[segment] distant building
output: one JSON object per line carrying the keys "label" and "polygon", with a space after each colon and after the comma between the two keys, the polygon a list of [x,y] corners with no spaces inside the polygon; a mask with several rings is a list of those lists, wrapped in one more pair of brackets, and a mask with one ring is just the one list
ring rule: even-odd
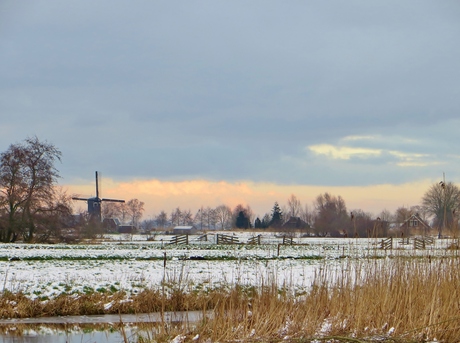
{"label": "distant building", "polygon": [[104,218],[102,224],[105,229],[109,232],[118,232],[118,228],[121,224],[118,218]]}
{"label": "distant building", "polygon": [[290,229],[288,230],[295,229],[309,229],[310,227],[310,225],[304,221],[299,217],[290,217],[290,219],[282,225],[282,229]]}
{"label": "distant building", "polygon": [[197,229],[195,226],[177,226],[173,228],[173,234],[177,235],[186,234],[196,234],[198,230]]}
{"label": "distant building", "polygon": [[406,236],[406,237],[412,234],[427,235],[429,234],[432,228],[422,219],[421,218],[418,213],[412,215],[406,220],[401,224],[399,228],[401,233],[401,236]]}
{"label": "distant building", "polygon": [[138,230],[137,229],[134,225],[119,225],[118,228],[118,233],[125,234],[129,234],[134,233]]}

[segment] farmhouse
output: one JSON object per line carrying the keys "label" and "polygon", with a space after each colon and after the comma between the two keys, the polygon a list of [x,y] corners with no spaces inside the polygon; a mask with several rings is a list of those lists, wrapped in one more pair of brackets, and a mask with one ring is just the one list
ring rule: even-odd
{"label": "farmhouse", "polygon": [[400,225],[400,226],[401,235],[406,237],[412,234],[424,235],[428,235],[430,232],[432,228],[422,219],[418,213],[412,215]]}
{"label": "farmhouse", "polygon": [[179,235],[182,234],[196,234],[197,232],[197,228],[194,226],[177,226],[173,228],[173,234]]}
{"label": "farmhouse", "polygon": [[310,227],[310,225],[304,221],[299,217],[295,217],[291,216],[289,220],[282,225],[282,228],[285,229],[309,229]]}

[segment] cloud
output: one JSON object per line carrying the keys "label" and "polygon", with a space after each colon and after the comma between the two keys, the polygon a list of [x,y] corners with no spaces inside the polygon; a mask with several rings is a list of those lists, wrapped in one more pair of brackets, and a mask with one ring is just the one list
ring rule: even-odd
{"label": "cloud", "polygon": [[[391,149],[394,145],[398,145],[410,151],[413,147],[419,145],[419,140],[396,136],[384,138],[378,135],[357,135],[355,136],[347,136],[339,140],[338,145],[326,144],[321,144],[309,146],[308,149],[318,156],[324,156],[333,160],[353,160],[362,159],[360,160],[380,158],[382,164],[388,164],[395,165],[399,167],[422,167],[433,166],[443,164],[439,161],[434,159],[430,153],[423,153],[408,151],[409,152]],[[350,143],[355,145],[353,146],[347,145],[343,143]]]}
{"label": "cloud", "polygon": [[337,159],[348,160],[352,158],[364,158],[377,157],[381,155],[382,151],[377,149],[361,148],[342,146],[339,147],[328,144],[322,144],[318,145],[314,145],[307,148],[317,155],[324,155],[333,159]]}
{"label": "cloud", "polygon": [[421,139],[412,138],[410,135],[402,136],[398,134],[394,134],[390,135],[386,134],[385,135],[381,134],[375,134],[371,135],[356,135],[346,136],[340,139],[339,138],[339,143],[348,142],[352,144],[356,144],[356,142],[362,142],[365,144],[377,144],[380,146],[384,145],[385,146],[399,145],[410,146],[418,145],[421,143]]}
{"label": "cloud", "polygon": [[388,153],[393,156],[395,156],[399,161],[395,165],[402,167],[425,167],[429,166],[438,165],[442,163],[435,160],[431,160],[429,154],[413,153],[406,153],[398,151],[389,151]]}
{"label": "cloud", "polygon": [[357,135],[355,136],[347,136],[341,139],[341,141],[363,141],[375,140],[376,138],[376,136],[368,135]]}

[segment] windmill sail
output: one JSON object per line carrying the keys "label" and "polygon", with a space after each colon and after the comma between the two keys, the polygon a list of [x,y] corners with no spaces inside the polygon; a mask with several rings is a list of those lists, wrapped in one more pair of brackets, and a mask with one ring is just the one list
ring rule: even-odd
{"label": "windmill sail", "polygon": [[98,173],[96,170],[95,174],[96,184],[96,197],[85,198],[77,197],[72,197],[73,200],[87,201],[88,207],[88,213],[90,216],[90,220],[93,220],[99,222],[101,221],[101,206],[102,202],[115,202],[124,203],[126,200],[112,199],[105,198],[101,199],[99,196],[99,182]]}

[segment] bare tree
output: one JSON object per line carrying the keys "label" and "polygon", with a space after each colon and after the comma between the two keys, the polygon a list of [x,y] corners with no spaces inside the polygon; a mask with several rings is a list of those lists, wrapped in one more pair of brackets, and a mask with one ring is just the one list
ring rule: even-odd
{"label": "bare tree", "polygon": [[302,209],[300,212],[300,218],[312,227],[314,223],[315,219],[315,211],[312,209],[306,204]]}
{"label": "bare tree", "polygon": [[230,207],[223,204],[218,206],[217,206],[214,211],[216,215],[216,219],[222,231],[223,230],[231,228],[232,214],[231,208]]}
{"label": "bare tree", "polygon": [[161,211],[156,217],[155,219],[156,223],[157,226],[163,229],[164,229],[167,224],[168,218],[167,214],[165,211]]}
{"label": "bare tree", "polygon": [[52,202],[55,196],[54,188],[60,175],[54,165],[56,161],[60,161],[61,153],[52,143],[42,142],[36,137],[28,138],[21,144],[13,144],[4,152],[0,156],[0,206],[7,216],[6,225],[6,230],[2,230],[0,239],[5,242],[15,240],[20,233],[26,241],[32,241],[36,230],[36,221],[38,214],[42,215]]}
{"label": "bare tree", "polygon": [[209,207],[203,208],[205,207],[201,207],[195,216],[195,222],[200,229],[206,228],[209,230],[213,228],[215,228],[217,222],[218,222],[216,210]]}
{"label": "bare tree", "polygon": [[201,220],[201,224],[200,228],[206,227],[208,230],[211,229],[213,220],[214,212],[210,207],[205,207],[207,208],[202,208],[201,215],[200,214]]}
{"label": "bare tree", "polygon": [[352,228],[349,229],[347,234],[350,238],[352,234],[359,237],[374,237],[373,227],[374,229],[374,221],[371,214],[367,213],[360,209],[356,209],[351,212],[352,214]]}
{"label": "bare tree", "polygon": [[193,225],[193,216],[191,210],[184,210],[182,213],[181,220],[182,218],[181,224],[184,225]]}
{"label": "bare tree", "polygon": [[118,209],[119,207],[119,213],[120,219],[123,224],[126,224],[130,218],[129,215],[129,211],[127,205],[126,201],[125,203],[119,203]]}
{"label": "bare tree", "polygon": [[194,222],[198,229],[202,230],[204,226],[205,227],[204,223],[205,215],[205,210],[202,206],[197,212],[195,215]]}
{"label": "bare tree", "polygon": [[422,220],[427,221],[429,216],[429,214],[427,210],[424,206],[419,205],[415,205],[410,208],[413,213],[418,215]]}
{"label": "bare tree", "polygon": [[149,218],[150,219],[143,220],[140,224],[140,226],[143,232],[149,234],[154,228],[155,221]]}
{"label": "bare tree", "polygon": [[334,236],[340,235],[342,233],[347,232],[350,228],[350,218],[347,212],[345,202],[341,196],[336,197],[331,195],[328,193],[320,194],[316,199],[315,206],[317,213],[314,226],[317,234],[323,236],[327,234]]}
{"label": "bare tree", "polygon": [[400,224],[404,222],[408,219],[414,214],[416,214],[410,209],[412,208],[402,207],[398,207],[395,212],[394,216],[396,223],[398,223]]}
{"label": "bare tree", "polygon": [[137,199],[132,199],[125,203],[130,221],[130,223],[136,227],[138,226],[139,221],[142,217],[144,210],[144,202],[140,201]]}
{"label": "bare tree", "polygon": [[383,222],[387,222],[389,223],[393,221],[394,219],[394,218],[390,211],[386,209],[383,209],[378,216],[379,220],[381,220]]}
{"label": "bare tree", "polygon": [[171,215],[171,219],[170,220],[172,225],[181,225],[182,219],[182,215],[183,215],[181,210],[180,207],[177,207],[176,209],[172,211]]}
{"label": "bare tree", "polygon": [[73,222],[71,206],[72,198],[67,192],[60,187],[54,187],[53,197],[47,201],[46,207],[42,207],[41,210],[35,213],[35,220],[36,230],[35,239],[39,242],[70,242],[77,238],[70,233],[68,231]]}
{"label": "bare tree", "polygon": [[125,203],[111,202],[105,202],[102,207],[101,210],[101,214],[102,218],[119,218],[123,217],[123,212],[127,212],[126,211]]}
{"label": "bare tree", "polygon": [[299,199],[293,194],[292,193],[288,200],[287,205],[287,212],[284,212],[288,214],[288,220],[289,218],[290,217],[299,217],[302,208],[301,207],[301,203]]}
{"label": "bare tree", "polygon": [[446,183],[442,181],[431,186],[427,192],[424,195],[422,199],[423,206],[426,210],[426,212],[434,217],[434,225],[438,228],[440,236],[443,229],[450,228],[454,228],[458,225],[454,221],[456,217],[454,214],[458,212],[460,205],[460,189],[451,182]]}

